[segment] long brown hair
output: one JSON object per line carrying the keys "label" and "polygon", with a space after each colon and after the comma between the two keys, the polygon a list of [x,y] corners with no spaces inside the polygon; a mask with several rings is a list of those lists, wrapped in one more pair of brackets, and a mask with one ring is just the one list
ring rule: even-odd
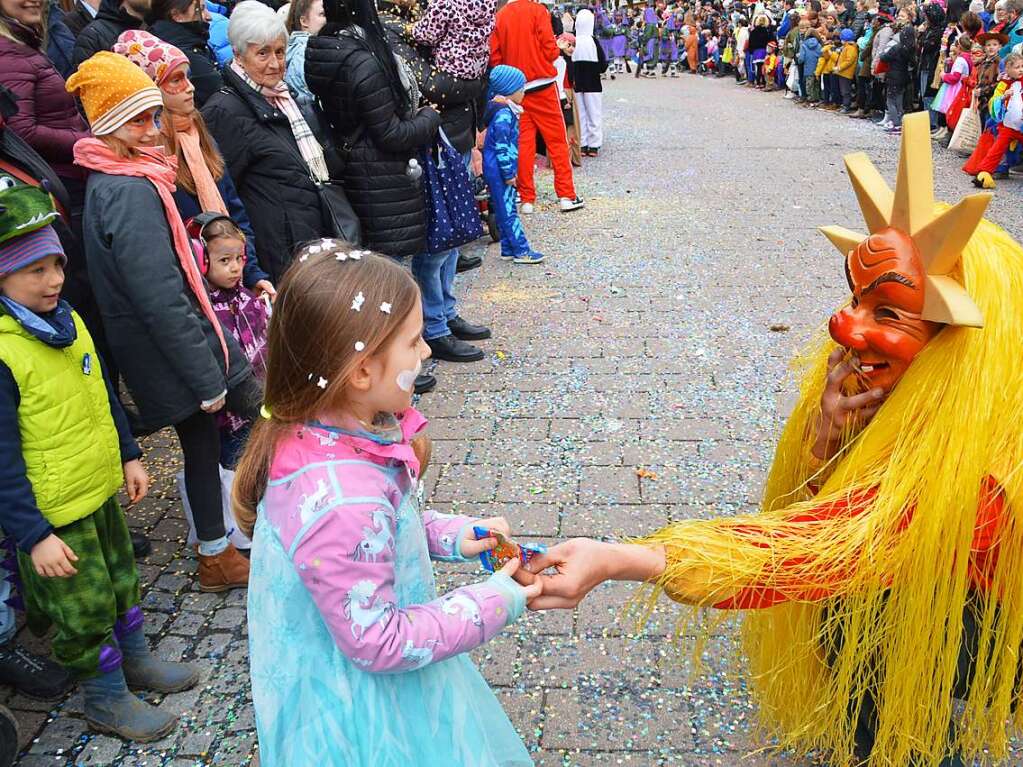
{"label": "long brown hair", "polygon": [[[214,181],[220,181],[224,174],[225,163],[206,126],[201,113],[196,109],[190,117],[197,131],[201,153]],[[176,154],[178,162],[176,185],[192,195],[196,195],[196,190],[194,180],[181,148],[177,140],[175,131],[171,129],[163,132],[166,154]],[[173,120],[174,116],[165,112],[164,119]]]}
{"label": "long brown hair", "polygon": [[292,0],[289,7],[285,25],[289,33],[302,31],[302,18],[309,13],[315,0]]}
{"label": "long brown hair", "polygon": [[[254,425],[235,475],[232,498],[233,512],[240,528],[251,536],[256,517],[256,508],[266,489],[270,466],[279,440],[290,429],[325,412],[344,409],[346,383],[361,359],[384,349],[417,303],[418,289],[410,274],[390,258],[356,250],[357,259],[350,257],[351,247],[342,241],[329,239],[310,243],[299,249],[280,285],[268,331],[267,360],[263,415]],[[379,307],[390,303],[388,313]]]}

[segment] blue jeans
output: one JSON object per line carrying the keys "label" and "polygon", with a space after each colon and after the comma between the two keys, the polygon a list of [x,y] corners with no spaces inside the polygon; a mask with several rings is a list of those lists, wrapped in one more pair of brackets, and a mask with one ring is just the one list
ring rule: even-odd
{"label": "blue jeans", "polygon": [[434,254],[424,253],[414,256],[411,263],[411,271],[421,291],[424,320],[424,339],[429,340],[451,335],[447,323],[457,315],[455,298],[453,288],[459,253],[456,248],[445,252]]}
{"label": "blue jeans", "polygon": [[[424,317],[424,339],[429,340],[451,335],[447,323],[457,316],[456,301],[453,290],[459,252],[456,248],[445,252],[435,254],[423,253],[413,257],[411,263],[411,271],[421,291]],[[471,152],[465,152],[462,157],[471,179]]]}
{"label": "blue jeans", "polygon": [[11,595],[11,586],[4,576],[4,571],[0,568],[0,644],[4,644],[13,639],[16,632],[16,619],[14,609],[6,603]]}

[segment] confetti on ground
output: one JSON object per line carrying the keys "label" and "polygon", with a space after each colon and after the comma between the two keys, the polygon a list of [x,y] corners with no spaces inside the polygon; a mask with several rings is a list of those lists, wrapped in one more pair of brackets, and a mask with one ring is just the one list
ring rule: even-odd
{"label": "confetti on ground", "polygon": [[[551,544],[573,536],[620,538],[640,534],[672,521],[751,511],[754,507],[781,423],[778,394],[792,391],[785,372],[791,355],[847,296],[844,278],[819,225],[857,226],[859,211],[840,162],[843,151],[866,150],[889,180],[894,179],[898,142],[863,122],[795,108],[779,96],[736,87],[730,80],[686,77],[640,81],[628,76],[605,82],[605,146],[574,178],[588,207],[566,215],[557,212],[550,171],[538,172],[538,211],[523,220],[532,245],[549,256],[544,271],[500,262],[497,245],[473,244],[465,252],[486,254],[483,268],[460,276],[456,285],[461,316],[492,326],[495,340],[480,343],[493,357],[475,364],[431,363],[439,387],[420,401],[434,440],[433,464],[424,479],[434,509],[478,517],[504,516],[519,539]],[[668,641],[683,608],[662,599],[644,626],[624,611],[634,587],[612,582],[598,586],[576,610],[527,615],[472,654],[539,766],[809,767],[807,759],[751,753],[767,745],[755,735],[756,709],[736,672],[737,625],[727,623],[695,660],[693,640]],[[135,745],[87,732],[80,692],[50,709],[14,695],[6,702],[20,720],[25,766],[246,767],[256,759],[255,725],[248,686],[244,592],[199,594],[174,475],[182,465],[173,435],[164,431],[143,441],[154,490],[127,515],[130,526],[151,535],[155,551],[139,563],[148,636],[161,656],[200,663],[205,679],[196,691],[146,698],[183,715],[176,733],[157,744]],[[1011,178],[995,196],[988,216],[1010,231],[1023,231],[1023,207]],[[961,159],[936,149],[936,192],[942,200],[962,197]],[[478,565],[439,563],[439,592],[483,579]],[[765,204],[767,188],[798,197],[800,206]],[[789,320],[786,335],[763,334],[780,316]],[[1023,753],[1017,745],[1009,765],[1023,764]]]}

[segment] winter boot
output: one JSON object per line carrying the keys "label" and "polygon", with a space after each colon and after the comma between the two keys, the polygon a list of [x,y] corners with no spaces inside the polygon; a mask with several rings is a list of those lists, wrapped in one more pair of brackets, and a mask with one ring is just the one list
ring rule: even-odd
{"label": "winter boot", "polygon": [[249,570],[249,561],[243,557],[233,545],[229,545],[222,553],[209,556],[200,554],[199,580],[201,591],[216,593],[236,588],[244,588],[248,586]]}
{"label": "winter boot", "polygon": [[123,657],[122,667],[125,680],[129,687],[145,689],[163,693],[179,692],[193,687],[199,680],[199,670],[190,664],[164,661],[154,656],[148,646],[142,627],[142,610],[136,605],[115,624],[115,632]]}
{"label": "winter boot", "polygon": [[161,739],[174,730],[177,722],[177,716],[161,710],[139,699],[129,692],[120,665],[114,665],[113,670],[103,671],[105,663],[101,656],[101,672],[99,676],[81,682],[85,697],[84,715],[91,728],[102,733],[115,735],[132,741],[149,742]]}

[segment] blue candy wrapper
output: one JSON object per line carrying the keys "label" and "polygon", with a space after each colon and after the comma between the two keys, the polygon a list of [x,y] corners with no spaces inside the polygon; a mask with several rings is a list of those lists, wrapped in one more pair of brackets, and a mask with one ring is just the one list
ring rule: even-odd
{"label": "blue candy wrapper", "polygon": [[498,545],[493,549],[481,552],[480,559],[483,566],[488,572],[494,572],[502,567],[513,558],[518,557],[522,566],[527,564],[537,554],[546,552],[547,548],[545,544],[533,543],[519,544],[503,535],[502,532],[474,525],[473,530],[477,540],[492,537],[498,539]]}

